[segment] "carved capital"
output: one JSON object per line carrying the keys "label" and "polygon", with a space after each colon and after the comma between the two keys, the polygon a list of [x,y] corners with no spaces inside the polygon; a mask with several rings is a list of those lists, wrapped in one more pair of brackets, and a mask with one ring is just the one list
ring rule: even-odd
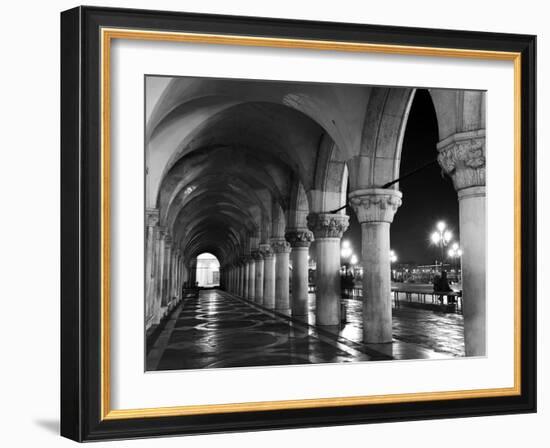
{"label": "carved capital", "polygon": [[263,255],[259,249],[251,251],[251,256],[253,260],[258,261],[263,259]]}
{"label": "carved capital", "polygon": [[271,246],[273,250],[274,253],[290,253],[291,250],[290,243],[283,239],[280,239],[272,241]]}
{"label": "carved capital", "polygon": [[456,190],[477,186],[485,186],[486,178],[485,137],[485,130],[475,131],[455,134],[438,143],[437,148],[439,153],[438,158],[438,162],[443,169],[452,179]]}
{"label": "carved capital", "polygon": [[272,257],[273,257],[273,250],[270,244],[261,244],[259,250],[261,253],[264,259],[268,259]]}
{"label": "carved capital", "polygon": [[307,216],[308,228],[312,231],[316,239],[323,238],[341,238],[343,234],[347,229],[349,225],[349,219],[348,215],[323,213],[312,213]]}
{"label": "carved capital", "polygon": [[402,192],[391,189],[384,189],[374,188],[368,189],[357,190],[349,193],[348,197],[349,201],[357,216],[360,223],[375,222],[386,222],[391,223],[397,210],[401,204]]}
{"label": "carved capital", "polygon": [[309,247],[311,243],[314,239],[314,235],[310,230],[306,229],[288,229],[285,234],[286,240],[290,243],[291,247]]}
{"label": "carved capital", "polygon": [[159,210],[157,209],[151,208],[147,208],[146,211],[146,226],[151,227],[158,225],[159,221]]}
{"label": "carved capital", "polygon": [[158,226],[156,227],[156,231],[157,239],[160,240],[164,240],[167,234],[167,230],[165,226]]}

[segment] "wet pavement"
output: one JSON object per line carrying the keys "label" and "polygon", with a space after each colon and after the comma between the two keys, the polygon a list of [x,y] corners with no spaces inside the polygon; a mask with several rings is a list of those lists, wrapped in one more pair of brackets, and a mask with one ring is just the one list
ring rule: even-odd
{"label": "wet pavement", "polygon": [[265,366],[300,364],[374,361],[397,359],[437,359],[464,356],[462,316],[417,309],[401,308],[393,310],[394,343],[390,344],[362,344],[362,301],[353,299],[345,299],[347,323],[340,328],[314,327],[314,294],[309,294],[310,314],[305,321],[298,321],[235,296],[218,290],[201,290],[198,297],[189,297],[184,300],[165,323],[147,356],[147,370],[201,369],[207,368]]}

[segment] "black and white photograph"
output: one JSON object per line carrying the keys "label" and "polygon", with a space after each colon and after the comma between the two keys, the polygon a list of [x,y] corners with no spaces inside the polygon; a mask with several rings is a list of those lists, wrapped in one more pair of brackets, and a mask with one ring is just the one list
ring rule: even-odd
{"label": "black and white photograph", "polygon": [[474,90],[152,75],[144,77],[145,111],[144,274],[145,370],[154,371],[297,365],[402,360],[449,359],[486,356],[486,91]]}

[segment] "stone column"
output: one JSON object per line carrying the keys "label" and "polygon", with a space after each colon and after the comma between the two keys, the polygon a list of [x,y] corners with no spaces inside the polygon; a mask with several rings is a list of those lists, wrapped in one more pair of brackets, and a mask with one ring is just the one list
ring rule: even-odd
{"label": "stone column", "polygon": [[172,265],[172,272],[171,291],[171,295],[172,297],[177,299],[178,295],[178,290],[177,286],[178,282],[178,269],[179,249],[176,247],[173,248]]}
{"label": "stone column", "polygon": [[292,293],[291,308],[293,317],[308,317],[308,276],[309,270],[308,257],[310,244],[313,240],[313,233],[307,229],[288,229],[285,234],[285,238],[291,244],[291,252],[290,256],[292,263],[292,268],[291,287]]}
{"label": "stone column", "polygon": [[390,237],[390,225],[397,210],[401,203],[402,192],[391,189],[380,189],[374,188],[353,191],[349,195],[350,202],[361,224],[362,236],[363,292],[363,340],[367,343],[392,343],[392,309],[391,286]]}
{"label": "stone column", "polygon": [[155,249],[156,245],[155,236],[155,227],[158,223],[159,219],[159,211],[156,209],[146,209],[146,232],[146,249],[145,272],[145,276],[146,318],[146,328],[150,327],[153,323],[155,312]]}
{"label": "stone column", "polygon": [[252,300],[254,300],[255,296],[255,263],[254,259],[251,255],[248,259],[248,278],[247,295],[247,299]]}
{"label": "stone column", "polygon": [[485,130],[476,130],[452,135],[438,144],[438,161],[446,173],[451,176],[458,194],[459,208],[460,242],[463,253],[462,258],[463,311],[464,321],[465,350],[467,356],[484,356],[486,352],[486,227]]}
{"label": "stone column", "polygon": [[243,297],[246,298],[248,297],[248,293],[249,275],[249,264],[247,259],[245,257],[244,266],[243,289]]}
{"label": "stone column", "polygon": [[171,261],[172,243],[172,239],[170,235],[166,233],[165,239],[164,272],[162,283],[162,306],[165,307],[167,306],[170,300],[170,287],[169,289],[171,274]]}
{"label": "stone column", "polygon": [[271,245],[267,244],[260,245],[260,251],[262,252],[264,263],[264,281],[263,302],[263,306],[270,309],[275,309],[275,257]]}
{"label": "stone column", "polygon": [[259,304],[263,304],[264,288],[264,261],[262,252],[259,250],[253,253],[255,268],[255,289],[254,296],[255,302]]}
{"label": "stone column", "polygon": [[246,274],[246,264],[245,264],[243,259],[241,259],[241,261],[239,269],[240,272],[239,277],[239,290],[238,295],[242,297],[245,297]]}
{"label": "stone column", "polygon": [[341,287],[340,278],[340,241],[342,236],[349,224],[349,216],[340,214],[318,213],[312,213],[307,216],[308,228],[313,231],[316,243],[317,268],[316,277],[316,324],[321,325],[328,325],[332,326],[340,324]]}
{"label": "stone column", "polygon": [[290,245],[285,239],[277,239],[272,242],[272,246],[275,257],[275,309],[280,312],[285,314],[290,315],[289,290],[289,261]]}
{"label": "stone column", "polygon": [[182,285],[186,283],[188,284],[188,269],[185,263],[185,261],[182,257]]}
{"label": "stone column", "polygon": [[161,226],[157,226],[156,238],[155,273],[155,311],[153,320],[153,324],[159,324],[161,317],[162,293],[163,290],[162,285],[162,281],[164,274],[164,241],[166,234],[165,228]]}

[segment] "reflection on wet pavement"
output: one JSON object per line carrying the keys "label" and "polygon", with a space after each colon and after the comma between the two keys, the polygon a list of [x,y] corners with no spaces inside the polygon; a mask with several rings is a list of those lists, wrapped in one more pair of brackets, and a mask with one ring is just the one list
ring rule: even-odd
{"label": "reflection on wet pavement", "polygon": [[[310,312],[307,322],[301,322],[264,308],[248,301],[218,290],[202,290],[197,297],[186,298],[168,320],[147,356],[147,370],[201,369],[206,368],[262,366],[301,364],[352,362],[398,359],[445,358],[464,355],[462,331],[462,315],[445,315],[423,310],[402,308],[393,310],[394,344],[361,344],[362,335],[361,300],[345,300],[347,323],[341,328],[314,327],[314,313]],[[311,312],[314,307],[314,294],[309,299]]]}

